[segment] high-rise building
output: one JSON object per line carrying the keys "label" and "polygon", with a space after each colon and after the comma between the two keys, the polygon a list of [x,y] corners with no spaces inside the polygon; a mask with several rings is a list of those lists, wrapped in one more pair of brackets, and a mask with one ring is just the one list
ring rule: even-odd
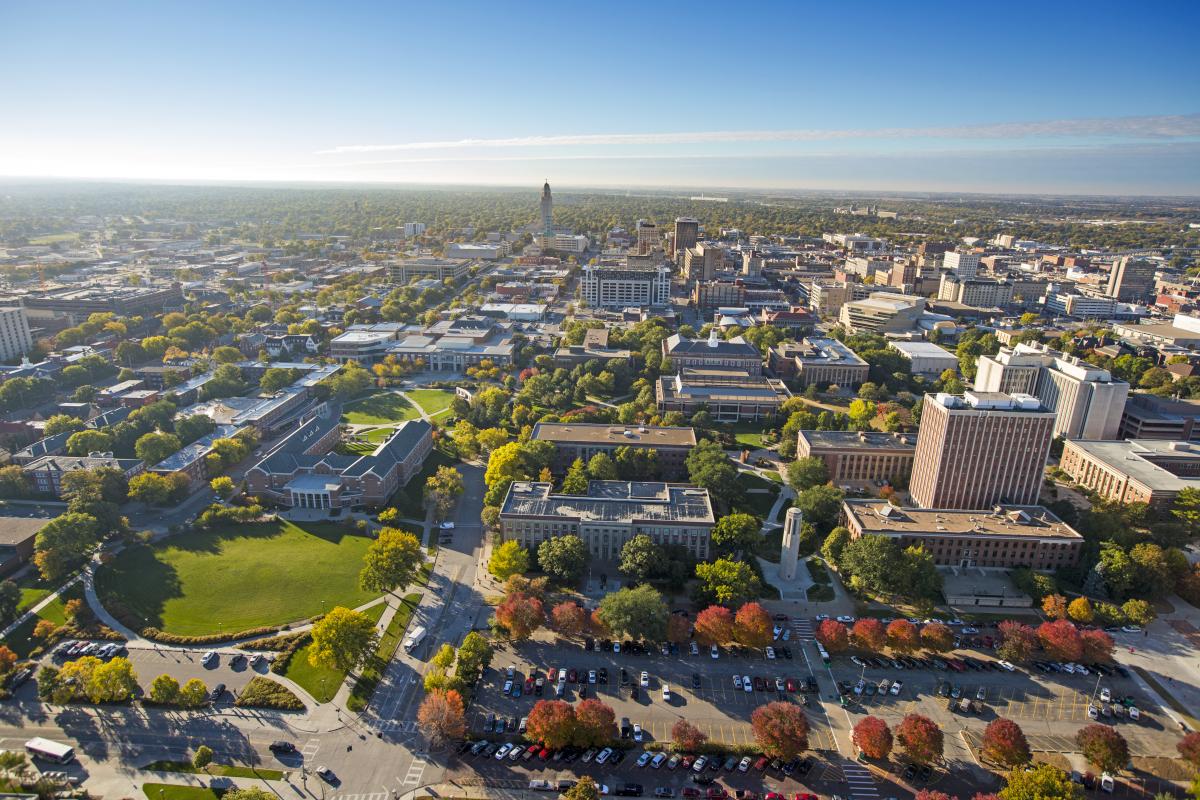
{"label": "high-rise building", "polygon": [[674,242],[673,246],[676,253],[685,251],[695,246],[698,240],[699,220],[689,217],[680,217],[675,220]]}
{"label": "high-rise building", "polygon": [[961,278],[967,279],[974,278],[977,274],[980,261],[980,255],[973,253],[965,253],[957,251],[947,251],[943,257],[943,266],[957,274]]}
{"label": "high-rise building", "polygon": [[639,219],[636,224],[636,249],[638,254],[648,254],[658,246],[658,230],[655,223],[644,219]]}
{"label": "high-rise building", "polygon": [[927,394],[924,399],[909,493],[919,507],[937,509],[989,509],[998,504],[1036,505],[1054,429],[1055,413],[1043,407],[1038,399],[1030,395],[967,391],[963,395]]}
{"label": "high-rise building", "polygon": [[711,243],[702,242],[683,251],[683,267],[682,272],[685,279],[689,281],[711,281],[723,262],[724,252],[721,248]]}
{"label": "high-rise building", "polygon": [[543,187],[540,203],[542,230],[543,234],[548,236],[553,234],[553,203],[550,185],[547,180]]}
{"label": "high-rise building", "polygon": [[1071,439],[1106,440],[1116,439],[1130,387],[1128,383],[1114,379],[1110,372],[1039,344],[1019,344],[1014,348],[1003,348],[995,355],[979,356],[974,389],[980,392],[1034,395],[1056,415],[1054,435]]}
{"label": "high-rise building", "polygon": [[1154,288],[1156,265],[1150,261],[1127,256],[1118,260],[1112,267],[1107,288],[1107,294],[1119,302],[1133,302],[1146,300]]}
{"label": "high-rise building", "polygon": [[5,307],[0,309],[0,359],[5,361],[14,360],[26,354],[32,349],[33,343],[29,325],[24,309],[20,307]]}
{"label": "high-rise building", "polygon": [[623,308],[630,307],[663,307],[670,304],[670,270],[665,266],[642,268],[627,268],[586,265],[582,270],[580,281],[580,298],[591,307]]}

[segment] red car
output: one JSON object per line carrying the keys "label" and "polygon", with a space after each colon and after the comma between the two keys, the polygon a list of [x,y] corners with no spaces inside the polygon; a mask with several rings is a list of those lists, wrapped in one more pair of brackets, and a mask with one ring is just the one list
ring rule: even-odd
{"label": "red car", "polygon": [[786,679],[785,683],[787,691],[792,692],[797,692],[797,685],[794,679],[790,677]]}
{"label": "red car", "polygon": [[543,761],[543,762],[547,761],[551,754],[550,750],[544,747],[539,751],[538,756],[539,760]]}
{"label": "red car", "polygon": [[798,793],[794,795],[794,800],[819,800],[817,795],[809,793]]}
{"label": "red car", "polygon": [[[758,759],[753,765],[755,770],[761,771],[765,770],[766,767],[770,760],[763,756]],[[783,800],[782,795],[776,800]],[[768,800],[772,800],[768,795]]]}
{"label": "red car", "polygon": [[683,756],[680,766],[685,770],[690,769],[695,759],[695,757],[689,754]]}
{"label": "red car", "polygon": [[575,683],[577,680],[577,673],[575,669],[569,669],[567,676],[567,683]]}
{"label": "red car", "polygon": [[785,795],[775,792],[770,792],[765,795],[765,800],[786,800]]}
{"label": "red car", "polygon": [[527,677],[525,684],[525,694],[531,694],[533,690],[534,681],[533,677]]}

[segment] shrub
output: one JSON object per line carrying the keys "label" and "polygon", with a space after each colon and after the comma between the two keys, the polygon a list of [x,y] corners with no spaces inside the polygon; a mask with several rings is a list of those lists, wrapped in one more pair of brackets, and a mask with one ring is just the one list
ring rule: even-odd
{"label": "shrub", "polygon": [[281,684],[263,676],[254,676],[242,691],[235,702],[237,707],[266,708],[284,710],[301,710],[305,708],[304,703],[289,689]]}

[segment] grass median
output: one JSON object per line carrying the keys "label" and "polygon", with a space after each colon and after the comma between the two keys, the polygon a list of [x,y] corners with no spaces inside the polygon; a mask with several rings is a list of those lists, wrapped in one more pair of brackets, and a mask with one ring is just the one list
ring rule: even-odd
{"label": "grass median", "polygon": [[405,596],[381,637],[374,656],[370,658],[359,674],[347,703],[347,708],[352,711],[359,712],[366,708],[394,653],[402,641],[411,618],[421,598],[421,593],[412,593]]}

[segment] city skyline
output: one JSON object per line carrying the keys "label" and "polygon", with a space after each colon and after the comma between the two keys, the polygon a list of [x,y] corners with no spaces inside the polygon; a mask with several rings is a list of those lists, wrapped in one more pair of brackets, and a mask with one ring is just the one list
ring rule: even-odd
{"label": "city skyline", "polygon": [[1200,12],[1186,4],[1161,4],[1150,10],[1107,4],[1008,7],[1008,25],[988,11],[933,1],[910,11],[870,2],[850,9],[758,2],[730,24],[725,7],[700,3],[678,10],[617,3],[603,9],[613,25],[600,24],[579,7],[458,5],[444,9],[355,3],[333,13],[317,3],[245,8],[218,2],[199,18],[180,9],[130,2],[102,8],[66,2],[10,5],[0,19],[20,32],[0,56],[0,90],[9,100],[0,140],[0,176],[219,182],[341,182],[517,186],[552,181],[565,187],[1194,195],[1200,183],[1199,67],[1185,55]]}

